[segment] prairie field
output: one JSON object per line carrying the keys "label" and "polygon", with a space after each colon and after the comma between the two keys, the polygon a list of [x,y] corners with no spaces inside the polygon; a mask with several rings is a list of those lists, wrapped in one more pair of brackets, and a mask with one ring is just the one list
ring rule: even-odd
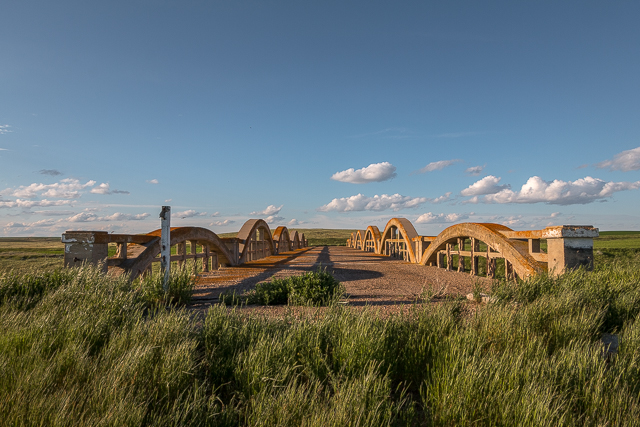
{"label": "prairie field", "polygon": [[[331,300],[328,308],[299,310],[292,302],[283,316],[269,317],[218,304],[201,315],[188,310],[193,279],[189,273],[176,270],[165,293],[158,275],[131,282],[104,276],[94,268],[60,269],[62,246],[53,239],[2,239],[0,246],[0,326],[0,426],[22,425],[297,426],[450,426],[454,425],[599,426],[640,426],[640,247],[634,243],[639,233],[603,234],[595,243],[595,271],[575,271],[556,278],[542,276],[515,283],[497,280],[489,291],[494,300],[486,305],[460,298],[416,301],[406,313],[381,317],[374,308],[352,311],[347,301]],[[603,343],[619,343],[614,350]]]}

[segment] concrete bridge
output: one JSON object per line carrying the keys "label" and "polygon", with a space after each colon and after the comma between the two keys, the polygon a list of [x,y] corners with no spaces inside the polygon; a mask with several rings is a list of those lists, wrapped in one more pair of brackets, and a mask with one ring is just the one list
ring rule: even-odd
{"label": "concrete bridge", "polygon": [[[347,242],[347,246],[369,252],[403,259],[407,262],[444,268],[450,271],[466,272],[467,268],[472,275],[479,275],[479,262],[482,258],[487,277],[493,278],[496,272],[497,260],[502,260],[506,279],[524,278],[546,272],[552,275],[559,275],[570,269],[581,267],[593,270],[593,238],[599,235],[598,229],[591,226],[579,226],[567,225],[550,227],[540,230],[515,231],[503,225],[490,223],[461,223],[449,227],[436,236],[419,236],[411,222],[405,218],[391,218],[382,233],[375,225],[353,233]],[[546,253],[542,248],[542,242],[546,242]]]}
{"label": "concrete bridge", "polygon": [[[508,279],[525,278],[547,272],[556,276],[576,267],[593,268],[593,238],[599,235],[598,229],[591,226],[558,226],[537,230],[515,231],[503,225],[488,223],[461,223],[449,227],[436,236],[420,236],[407,218],[391,218],[382,233],[376,226],[369,226],[352,234],[347,241],[347,247],[406,261],[413,264],[436,267],[450,271],[494,278],[498,267],[504,268],[504,277]],[[170,261],[177,261],[180,267],[193,258],[194,264],[201,260],[203,274],[225,266],[233,267],[307,247],[308,243],[304,236],[280,226],[273,233],[266,222],[260,218],[246,221],[235,238],[221,238],[212,231],[202,227],[184,227],[170,228],[170,245],[175,248],[175,255],[170,255]],[[156,230],[143,235],[113,234],[102,231],[66,231],[61,239],[65,246],[64,266],[75,266],[87,262],[96,264],[101,261],[110,274],[119,275],[126,274],[132,279],[151,270],[153,263],[160,262],[160,248],[161,230]],[[108,243],[116,243],[116,256],[108,257]],[[191,250],[187,254],[187,242]]]}
{"label": "concrete bridge", "polygon": [[[250,219],[242,227],[235,238],[221,238],[212,231],[201,227],[175,227],[170,230],[171,247],[175,247],[175,254],[170,257],[171,262],[177,261],[180,267],[193,258],[194,263],[201,259],[203,273],[226,266],[236,266],[278,254],[307,247],[307,239],[296,231],[291,232],[285,227],[279,227],[272,233],[267,223],[261,219]],[[65,246],[64,266],[69,267],[81,265],[85,262],[95,264],[104,261],[105,270],[114,275],[128,274],[132,280],[146,272],[151,272],[152,264],[161,262],[161,229],[145,234],[113,234],[102,231],[66,231],[61,238]],[[108,243],[115,243],[117,248],[115,256],[108,257]],[[187,254],[187,243],[191,250]]]}

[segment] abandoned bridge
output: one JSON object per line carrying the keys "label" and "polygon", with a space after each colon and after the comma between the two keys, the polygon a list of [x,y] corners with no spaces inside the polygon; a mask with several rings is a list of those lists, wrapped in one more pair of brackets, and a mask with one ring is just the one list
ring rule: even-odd
{"label": "abandoned bridge", "polygon": [[[252,219],[246,222],[235,237],[220,237],[212,231],[202,227],[178,227],[170,229],[170,246],[174,248],[169,260],[181,266],[191,265],[199,272],[195,297],[200,303],[215,302],[220,292],[232,290],[243,292],[270,278],[304,273],[320,266],[327,268],[346,285],[352,301],[402,301],[414,299],[425,288],[447,289],[448,293],[465,293],[474,283],[489,282],[496,278],[512,280],[543,274],[559,275],[578,267],[593,269],[593,238],[598,236],[598,229],[591,226],[558,226],[537,230],[515,231],[503,225],[487,223],[460,223],[447,228],[436,236],[419,236],[409,219],[391,218],[381,233],[377,226],[369,226],[352,234],[343,247],[318,246],[310,248],[304,235],[282,226],[272,231],[263,219]],[[152,270],[154,263],[161,263],[161,229],[145,234],[113,234],[101,231],[66,231],[61,239],[65,245],[65,266],[75,266],[87,262],[96,264],[100,262],[110,275],[126,275],[133,279]],[[108,244],[116,245],[116,253],[109,257]]]}

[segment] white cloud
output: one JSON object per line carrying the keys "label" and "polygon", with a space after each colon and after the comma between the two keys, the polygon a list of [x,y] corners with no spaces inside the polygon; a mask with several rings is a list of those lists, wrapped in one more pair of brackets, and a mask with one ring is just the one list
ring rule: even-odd
{"label": "white cloud", "polygon": [[67,216],[72,215],[75,213],[73,211],[65,210],[58,211],[56,210],[41,210],[39,211],[34,211],[33,213],[44,216]]}
{"label": "white cloud", "polygon": [[59,171],[55,169],[43,169],[39,171],[40,174],[54,176],[62,175],[62,172]]}
{"label": "white cloud", "polygon": [[152,180],[148,180],[145,182],[152,184],[159,184],[159,183],[158,179],[150,179]]}
{"label": "white cloud", "polygon": [[71,200],[49,200],[45,199],[36,201],[28,200],[18,199],[14,201],[4,201],[0,200],[0,208],[14,208],[16,207],[20,208],[27,209],[35,207],[44,207],[59,206],[70,205],[74,202]]}
{"label": "white cloud", "polygon": [[180,212],[176,212],[173,216],[184,219],[185,218],[190,218],[200,216],[206,216],[207,212],[198,212],[194,210],[187,210]]}
{"label": "white cloud", "polygon": [[114,214],[98,218],[103,221],[132,221],[143,220],[150,216],[150,213],[134,214],[114,213]]}
{"label": "white cloud", "polygon": [[395,166],[388,162],[370,164],[369,166],[356,170],[354,168],[350,168],[344,171],[337,172],[331,176],[332,180],[349,183],[360,184],[374,182],[382,182],[393,178],[397,176]]}
{"label": "white cloud", "polygon": [[[7,133],[12,132],[12,131],[8,129],[12,126],[9,125],[0,125],[0,134],[4,134]],[[0,149],[1,150],[7,150],[5,149]]]}
{"label": "white cloud", "polygon": [[430,172],[443,169],[450,166],[454,164],[463,161],[460,159],[454,159],[450,160],[444,160],[440,161],[432,162],[428,164],[424,167],[413,173],[423,173]]}
{"label": "white cloud", "polygon": [[465,173],[472,176],[476,176],[481,174],[485,167],[486,166],[472,166],[474,167],[470,167],[465,170]]}
{"label": "white cloud", "polygon": [[445,214],[434,214],[429,212],[419,216],[415,222],[420,224],[429,223],[452,223],[460,221],[469,218],[470,214],[459,214],[455,213]]}
{"label": "white cloud", "polygon": [[520,191],[515,192],[509,189],[505,189],[497,193],[484,196],[484,202],[489,203],[542,203],[562,205],[585,204],[600,200],[604,201],[618,191],[632,190],[640,188],[640,181],[632,182],[606,182],[597,178],[587,177],[572,182],[563,180],[545,181],[539,177],[535,176],[530,178],[522,187]]}
{"label": "white cloud", "polygon": [[211,223],[210,226],[224,226],[229,225],[235,223],[235,221],[227,219],[223,221],[216,221]]}
{"label": "white cloud", "polygon": [[265,210],[261,211],[255,211],[250,213],[250,215],[252,215],[269,216],[276,215],[280,212],[283,207],[283,205],[277,207],[274,205],[269,205]]}
{"label": "white cloud", "polygon": [[396,211],[403,209],[416,207],[428,201],[428,199],[423,197],[419,198],[414,198],[407,196],[403,196],[399,194],[389,195],[383,194],[370,197],[360,194],[344,198],[335,198],[329,203],[317,209],[322,212],[335,211],[339,212],[360,211],[382,211],[390,209]]}
{"label": "white cloud", "polygon": [[286,225],[291,226],[295,226],[300,225],[305,223],[304,221],[300,221],[296,219],[292,219],[286,223],[288,224]]}
{"label": "white cloud", "polygon": [[476,182],[467,188],[461,191],[461,195],[466,196],[473,196],[497,193],[507,189],[511,186],[507,185],[498,185],[501,178],[489,175]]}
{"label": "white cloud", "polygon": [[551,218],[555,218],[561,215],[561,213],[559,212],[555,212],[550,215]]}
{"label": "white cloud", "polygon": [[50,219],[44,219],[31,223],[23,223],[11,222],[5,225],[4,229],[7,231],[11,229],[28,229],[38,227],[45,227],[55,225],[58,221]]}
{"label": "white cloud", "polygon": [[9,151],[9,150],[4,148],[0,148],[0,151]]}
{"label": "white cloud", "polygon": [[38,196],[67,199],[73,199],[81,196],[81,190],[94,186],[96,182],[92,180],[88,181],[84,184],[81,184],[78,179],[66,178],[57,183],[51,184],[34,183],[27,186],[21,186],[11,192],[12,196],[20,198],[34,198]]}
{"label": "white cloud", "polygon": [[90,192],[96,194],[108,195],[113,194],[130,194],[130,192],[128,191],[116,190],[110,190],[110,184],[108,183],[102,183],[97,187],[93,188]]}
{"label": "white cloud", "polygon": [[91,212],[84,211],[68,218],[58,221],[79,222],[109,221],[130,221],[143,220],[150,216],[150,213],[134,214],[126,214],[117,212],[111,215],[103,216],[101,217]]}
{"label": "white cloud", "polygon": [[431,203],[432,203],[436,204],[451,200],[451,196],[452,192],[448,192],[444,194],[444,195],[431,200],[430,199]]}
{"label": "white cloud", "polygon": [[212,217],[216,217],[220,216],[220,212],[215,212],[210,215]]}
{"label": "white cloud", "polygon": [[264,221],[268,223],[268,224],[279,223],[283,221],[286,218],[274,215],[272,215],[265,218],[264,217]]}
{"label": "white cloud", "polygon": [[638,147],[633,149],[624,151],[615,155],[613,159],[604,161],[596,164],[595,166],[599,168],[608,168],[613,171],[616,170],[625,171],[640,170],[640,147]]}
{"label": "white cloud", "polygon": [[68,218],[66,218],[66,221],[73,222],[87,222],[96,221],[98,217],[96,214],[89,212],[82,212]]}

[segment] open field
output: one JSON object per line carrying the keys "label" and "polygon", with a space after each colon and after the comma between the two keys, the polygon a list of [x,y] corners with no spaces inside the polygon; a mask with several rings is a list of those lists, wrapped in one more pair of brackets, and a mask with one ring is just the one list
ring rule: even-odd
{"label": "open field", "polygon": [[[133,283],[104,276],[91,268],[0,276],[0,425],[312,426],[449,426],[453,425],[594,426],[640,426],[640,253],[626,251],[627,255],[597,263],[595,272],[576,271],[555,279],[540,277],[519,283],[497,282],[488,290],[497,301],[485,305],[459,298],[440,298],[428,293],[408,305],[408,311],[384,317],[374,308],[352,311],[346,303],[322,309],[290,306],[274,317],[217,305],[198,315],[179,306],[165,306],[157,277]],[[183,295],[189,288],[184,275],[177,277],[175,295]],[[607,354],[602,338],[620,343],[615,354]]]}

